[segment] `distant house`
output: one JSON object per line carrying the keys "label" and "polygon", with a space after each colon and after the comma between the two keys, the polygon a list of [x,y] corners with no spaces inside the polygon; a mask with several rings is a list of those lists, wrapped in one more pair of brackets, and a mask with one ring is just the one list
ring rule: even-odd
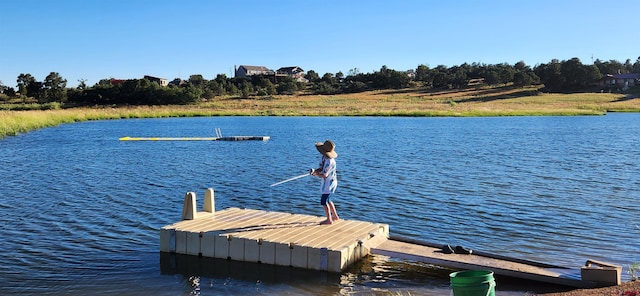
{"label": "distant house", "polygon": [[235,69],[235,77],[249,77],[255,75],[275,75],[274,71],[271,70],[263,66],[255,66],[241,65]]}
{"label": "distant house", "polygon": [[293,78],[297,81],[302,82],[308,82],[308,81],[305,77],[304,79],[305,74],[304,70],[301,68],[297,66],[294,66],[290,67],[284,67],[280,68],[276,71],[276,75],[279,76],[288,76]]}
{"label": "distant house", "polygon": [[149,80],[151,82],[155,82],[159,84],[161,86],[167,86],[168,84],[168,80],[163,78],[161,78],[145,75],[144,78],[145,79]]}
{"label": "distant house", "polygon": [[625,74],[608,74],[601,78],[600,83],[601,86],[610,87],[621,88],[619,89],[625,90],[629,88],[640,84],[640,73],[629,73]]}
{"label": "distant house", "polygon": [[170,84],[178,86],[181,86],[186,83],[186,81],[181,79],[182,78],[176,78],[170,82],[168,83]]}
{"label": "distant house", "polygon": [[275,72],[278,74],[285,74],[294,77],[303,77],[304,75],[305,74],[303,69],[299,67],[295,66],[291,67],[284,67],[280,68]]}

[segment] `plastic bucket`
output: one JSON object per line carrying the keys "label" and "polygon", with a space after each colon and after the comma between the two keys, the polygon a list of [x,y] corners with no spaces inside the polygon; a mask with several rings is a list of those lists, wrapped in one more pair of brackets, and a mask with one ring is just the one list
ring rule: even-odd
{"label": "plastic bucket", "polygon": [[456,272],[450,274],[450,282],[452,290],[454,296],[495,296],[495,289],[496,285],[492,271],[484,270],[469,270]]}

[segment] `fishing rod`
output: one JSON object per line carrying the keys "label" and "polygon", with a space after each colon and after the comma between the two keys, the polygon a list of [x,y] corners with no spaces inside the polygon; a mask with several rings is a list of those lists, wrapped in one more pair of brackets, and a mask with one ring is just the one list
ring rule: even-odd
{"label": "fishing rod", "polygon": [[297,176],[281,181],[270,185],[270,187],[276,186],[287,182],[291,181],[308,176],[312,174],[313,173],[313,169],[310,169],[308,172],[302,175]]}

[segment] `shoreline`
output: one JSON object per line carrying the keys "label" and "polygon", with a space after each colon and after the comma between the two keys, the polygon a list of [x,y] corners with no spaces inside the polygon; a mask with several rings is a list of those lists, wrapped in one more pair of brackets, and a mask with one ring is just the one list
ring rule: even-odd
{"label": "shoreline", "polygon": [[624,282],[620,283],[622,285],[597,288],[585,289],[577,289],[564,292],[560,292],[537,294],[535,295],[544,296],[621,296],[640,296],[640,280]]}
{"label": "shoreline", "polygon": [[[348,116],[359,117],[364,116],[387,117],[484,117],[507,116],[597,116],[605,115],[609,112],[625,112],[640,113],[640,97],[636,95],[603,93],[582,93],[560,94],[538,93],[535,87],[523,88],[503,87],[499,88],[471,88],[463,90],[432,91],[421,89],[383,90],[360,93],[332,95],[308,95],[304,94],[245,98],[229,97],[216,98],[199,104],[189,105],[131,106],[103,106],[64,108],[60,105],[16,104],[0,104],[0,139],[35,130],[67,123],[95,120],[105,120],[139,118],[192,117],[235,116]],[[50,110],[40,110],[46,107]]]}

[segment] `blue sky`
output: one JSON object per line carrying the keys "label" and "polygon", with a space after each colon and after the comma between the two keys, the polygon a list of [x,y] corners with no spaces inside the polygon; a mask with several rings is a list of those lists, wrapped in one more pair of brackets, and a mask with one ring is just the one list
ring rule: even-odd
{"label": "blue sky", "polygon": [[625,61],[630,58],[634,62],[640,55],[640,31],[638,27],[640,0],[603,1],[581,0],[430,1],[426,0],[396,1],[327,0],[317,1],[305,0],[239,1],[213,0],[157,1],[143,0],[68,0],[58,1],[36,0],[0,0],[0,81],[6,86],[15,86],[18,74],[29,73],[42,82],[50,72],[57,72],[74,88],[82,78],[90,86],[105,78],[139,78],[149,75],[171,79],[179,77],[187,80],[191,74],[200,74],[209,80],[222,73],[232,78],[234,66],[244,65],[265,66],[274,70],[286,66],[296,66],[322,74],[342,72],[346,74],[355,67],[364,73],[377,71],[384,65],[395,70],[413,69],[422,64],[433,68],[439,65],[451,66],[474,62],[488,64],[524,62],[532,67],[555,59],[566,60],[576,57],[586,64],[591,64],[592,59]]}

